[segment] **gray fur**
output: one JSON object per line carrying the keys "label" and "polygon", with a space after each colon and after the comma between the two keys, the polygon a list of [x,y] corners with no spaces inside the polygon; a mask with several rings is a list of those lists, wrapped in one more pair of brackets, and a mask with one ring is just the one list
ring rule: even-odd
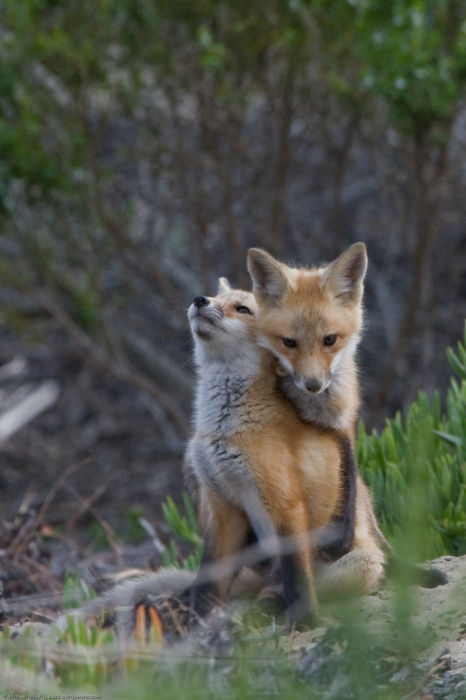
{"label": "gray fur", "polygon": [[132,577],[118,584],[102,595],[92,600],[81,608],[61,616],[55,623],[61,630],[67,626],[67,619],[70,614],[79,619],[90,620],[94,618],[101,618],[107,615],[115,615],[115,624],[118,634],[125,639],[130,639],[134,626],[134,616],[135,608],[139,603],[150,602],[156,602],[159,596],[178,596],[193,583],[195,576],[193,572],[173,567],[167,567],[155,572],[149,572],[142,574],[136,578]]}
{"label": "gray fur", "polygon": [[[188,444],[185,460],[186,465],[192,470],[198,482],[217,491],[227,501],[243,509],[246,499],[262,502],[256,481],[250,467],[239,450],[231,447],[228,443],[228,438],[232,436],[241,428],[238,413],[250,385],[256,375],[258,362],[244,342],[237,348],[237,355],[228,362],[223,362],[204,364],[199,368],[199,376],[195,407],[195,434]],[[254,354],[258,354],[258,350],[253,344],[252,349]]]}
{"label": "gray fur", "polygon": [[325,427],[335,428],[339,422],[339,417],[338,412],[332,411],[329,401],[329,396],[332,389],[332,385],[325,391],[320,394],[313,396],[307,392],[297,387],[292,376],[288,375],[278,379],[278,384],[280,389],[291,402],[302,420]]}
{"label": "gray fur", "polygon": [[349,405],[347,413],[335,409],[332,404],[332,396],[340,396],[345,390],[346,380],[354,378],[355,369],[350,369],[348,374],[339,371],[335,372],[327,388],[319,394],[312,394],[298,387],[293,375],[279,376],[278,385],[283,394],[290,400],[299,416],[304,421],[327,428],[338,430],[349,429],[354,418],[353,406]]}
{"label": "gray fur", "polygon": [[[227,502],[244,511],[258,537],[266,547],[268,553],[275,553],[277,540],[274,528],[263,504],[263,500],[255,476],[243,454],[229,444],[229,439],[244,427],[250,429],[255,420],[260,423],[261,417],[243,409],[248,391],[260,372],[261,351],[252,332],[240,319],[224,318],[220,305],[210,298],[210,304],[197,310],[192,307],[187,311],[195,344],[195,356],[198,366],[198,383],[195,402],[194,435],[188,444],[185,457],[185,469],[193,474],[197,482],[204,487],[213,489]],[[199,334],[196,329],[203,324],[198,320],[198,316],[207,316],[211,321],[208,338],[204,333]],[[244,302],[244,293],[238,291],[240,304]],[[249,304],[253,301],[251,295],[246,295]]]}

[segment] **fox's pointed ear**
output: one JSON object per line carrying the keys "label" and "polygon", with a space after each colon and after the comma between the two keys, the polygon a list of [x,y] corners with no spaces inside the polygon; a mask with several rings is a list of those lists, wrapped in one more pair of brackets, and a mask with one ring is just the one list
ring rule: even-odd
{"label": "fox's pointed ear", "polygon": [[225,277],[220,277],[218,280],[218,289],[217,293],[218,295],[229,292],[232,288],[227,278]]}
{"label": "fox's pointed ear", "polygon": [[280,262],[275,259],[263,250],[256,248],[252,248],[248,250],[247,263],[248,270],[253,283],[253,291],[257,301],[270,305],[274,305],[278,303],[284,295],[289,286],[289,282]]}
{"label": "fox's pointed ear", "polygon": [[360,242],[354,244],[333,262],[328,267],[325,273],[325,284],[332,292],[336,297],[346,304],[358,303],[361,299],[363,290],[363,282],[367,267],[368,262],[365,244]]}

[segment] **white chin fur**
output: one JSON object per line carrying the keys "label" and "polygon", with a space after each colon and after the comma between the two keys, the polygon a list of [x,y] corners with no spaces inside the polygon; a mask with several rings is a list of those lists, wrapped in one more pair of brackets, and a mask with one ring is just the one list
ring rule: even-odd
{"label": "white chin fur", "polygon": [[214,332],[215,327],[211,320],[203,316],[199,315],[193,315],[193,317],[189,319],[192,332],[196,334],[204,332],[210,334]]}

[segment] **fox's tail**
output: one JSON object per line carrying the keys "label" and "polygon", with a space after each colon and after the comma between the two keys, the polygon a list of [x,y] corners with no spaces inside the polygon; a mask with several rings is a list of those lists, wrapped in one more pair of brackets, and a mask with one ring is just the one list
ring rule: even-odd
{"label": "fox's tail", "polygon": [[[103,625],[107,621],[114,625],[119,636],[123,639],[130,639],[135,629],[136,617],[136,610],[140,605],[153,607],[156,611],[160,609],[166,601],[181,601],[182,595],[189,590],[196,578],[197,574],[188,570],[172,567],[160,568],[157,572],[145,572],[135,577],[128,578],[113,587],[102,595],[88,602],[81,608],[70,613],[76,618],[88,621],[97,618]],[[265,580],[262,574],[244,566],[235,579],[230,591],[230,598],[254,597],[265,585]],[[55,622],[59,628],[66,627],[69,612],[61,617]]]}
{"label": "fox's tail", "polygon": [[388,553],[386,569],[386,574],[388,577],[401,578],[411,584],[420,586],[424,588],[433,588],[448,583],[448,578],[444,572],[434,567],[425,568],[406,560],[399,556],[392,549]]}
{"label": "fox's tail", "polygon": [[440,570],[432,567],[426,568],[412,563],[396,555],[390,545],[386,554],[377,547],[366,548],[362,547],[357,547],[330,564],[322,564],[316,572],[316,585],[320,598],[335,597],[345,595],[356,595],[372,593],[378,590],[383,578],[400,578],[410,585],[416,585],[426,588],[432,588],[448,583],[448,577]]}
{"label": "fox's tail", "polygon": [[141,604],[149,603],[155,606],[164,599],[171,598],[175,599],[190,587],[195,578],[195,573],[187,570],[173,567],[167,567],[155,572],[147,572],[135,577],[129,578],[119,583],[102,595],[88,602],[81,608],[61,616],[56,622],[59,628],[66,626],[68,614],[72,614],[76,619],[88,620],[98,617],[103,624],[108,619],[113,623],[119,635],[123,638],[130,639],[135,626],[135,616],[136,608]]}
{"label": "fox's tail", "polygon": [[402,578],[412,585],[418,585],[425,588],[434,588],[440,585],[445,585],[448,581],[448,577],[441,571],[433,567],[427,568],[418,565],[408,561],[396,554],[392,546],[383,534],[374,516],[373,517],[372,525],[376,536],[387,557],[387,561],[385,571],[387,577]]}
{"label": "fox's tail", "polygon": [[358,595],[372,593],[378,589],[384,576],[385,566],[385,556],[382,550],[377,545],[369,547],[356,547],[330,564],[326,563],[319,564],[316,569],[316,585],[320,598],[339,597],[343,595]]}

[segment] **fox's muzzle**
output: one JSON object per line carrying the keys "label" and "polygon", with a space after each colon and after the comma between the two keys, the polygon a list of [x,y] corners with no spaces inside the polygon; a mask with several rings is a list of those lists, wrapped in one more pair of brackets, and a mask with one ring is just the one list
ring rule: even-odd
{"label": "fox's muzzle", "polygon": [[204,296],[196,296],[193,301],[193,304],[199,309],[204,306],[209,306],[210,302],[208,298]]}
{"label": "fox's muzzle", "polygon": [[321,380],[315,378],[305,379],[304,383],[306,390],[310,392],[311,393],[317,393],[322,389],[323,383]]}
{"label": "fox's muzzle", "polygon": [[326,390],[331,385],[331,377],[329,373],[322,378],[312,377],[306,377],[299,373],[295,372],[293,374],[293,379],[296,386],[301,390],[316,396]]}

